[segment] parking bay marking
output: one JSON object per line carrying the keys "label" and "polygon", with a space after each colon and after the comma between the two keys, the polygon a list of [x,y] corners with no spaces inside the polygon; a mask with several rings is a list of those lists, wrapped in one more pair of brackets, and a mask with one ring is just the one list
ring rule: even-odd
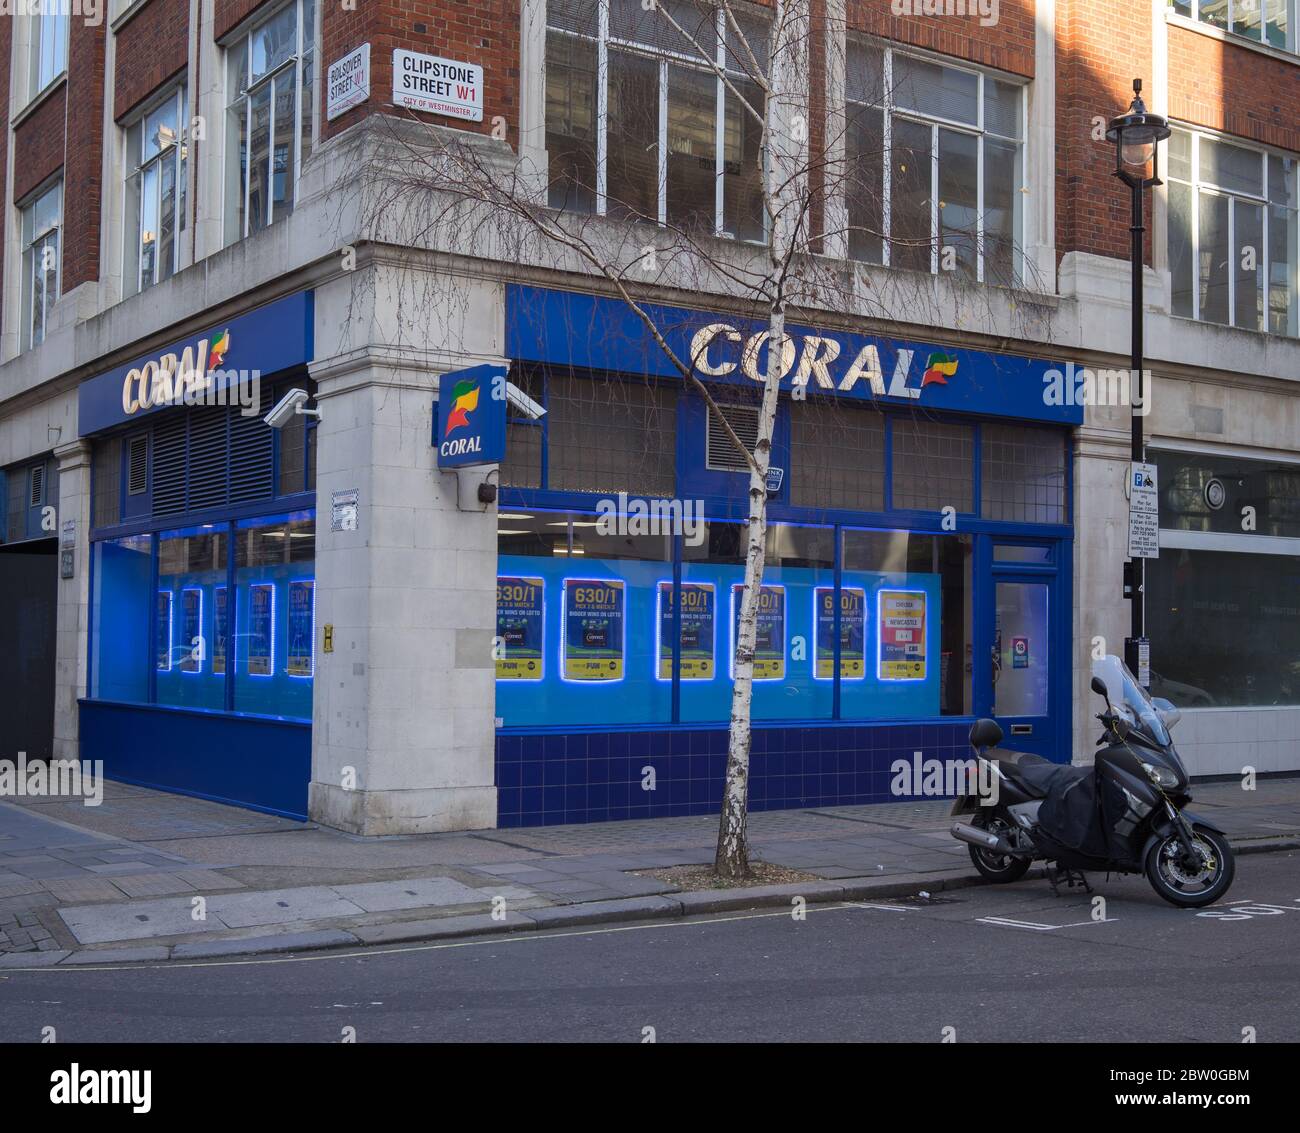
{"label": "parking bay marking", "polygon": [[1011,918],[993,916],[977,918],[977,922],[1002,927],[1018,928],[1037,931],[1046,931],[1104,923],[1112,923],[1119,919],[1109,917],[1098,920],[1091,919],[1080,922],[1074,922],[1058,925],[1024,921]]}

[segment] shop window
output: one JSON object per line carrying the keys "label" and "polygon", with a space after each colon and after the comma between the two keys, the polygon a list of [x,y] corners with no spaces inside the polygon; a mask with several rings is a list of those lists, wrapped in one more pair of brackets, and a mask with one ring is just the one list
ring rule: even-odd
{"label": "shop window", "polygon": [[312,153],[316,99],[314,83],[315,0],[297,0],[276,12],[228,46],[226,54],[227,143],[226,152],[225,223],[226,243],[233,243],[287,216],[293,209],[302,165]]}
{"label": "shop window", "polygon": [[62,183],[58,182],[39,194],[21,209],[22,290],[21,295],[21,323],[22,349],[30,349],[42,343],[46,337],[53,306],[59,295],[61,274],[60,235],[62,208]]}
{"label": "shop window", "polygon": [[210,525],[159,534],[155,624],[156,636],[153,651],[157,704],[222,709],[225,705],[225,679],[228,553],[228,529]]}
{"label": "shop window", "polygon": [[936,422],[901,416],[892,420],[893,467],[892,472],[892,505],[893,509],[939,511],[951,505],[960,513],[973,510],[973,430],[971,426]]}
{"label": "shop window", "polygon": [[538,511],[499,514],[497,637],[497,714],[507,726],[559,724],[630,724],[667,722],[671,715],[671,676],[664,681],[656,667],[657,609],[663,584],[672,582],[672,537],[663,533],[645,534],[641,529],[616,520],[607,526],[597,515]]}
{"label": "shop window", "polygon": [[295,415],[286,426],[280,429],[276,443],[278,455],[278,496],[291,495],[314,490],[315,484],[315,447],[316,425],[315,420],[305,415]]}
{"label": "shop window", "polygon": [[31,32],[29,75],[29,95],[34,98],[67,70],[67,61],[71,8],[58,5],[48,5],[49,11],[33,11],[30,22]]}
{"label": "shop window", "polygon": [[1287,336],[1297,335],[1297,221],[1296,156],[1248,147],[1195,131],[1175,129],[1168,143],[1168,250],[1172,289],[1172,310],[1175,315]]}
{"label": "shop window", "polygon": [[[507,409],[507,425],[506,454],[500,470],[500,478],[503,486],[526,488],[541,488],[544,421],[516,415],[511,407]],[[545,398],[541,376],[517,369],[511,373],[511,381],[527,396],[540,404]]]}
{"label": "shop window", "polygon": [[884,480],[885,464],[884,419],[877,411],[850,406],[832,406],[820,401],[789,402],[791,429],[790,501],[796,506],[878,512],[884,510]]}
{"label": "shop window", "polygon": [[865,595],[867,615],[866,652],[868,662],[864,680],[842,680],[841,715],[845,718],[920,718],[971,713],[972,539],[968,536],[934,536],[902,531],[876,531],[847,529],[843,531],[842,588],[855,588]]}
{"label": "shop window", "polygon": [[946,66],[862,41],[850,41],[846,76],[845,201],[849,227],[848,245],[851,258],[928,272],[954,271],[966,279],[1010,286],[1020,282],[1023,220],[1023,88],[977,71]]}
{"label": "shop window", "polygon": [[120,539],[100,541],[94,544],[91,645],[91,697],[98,699],[131,703],[148,703],[150,688],[149,666],[158,662],[152,655],[149,631],[151,623],[152,587],[153,535],[136,535]]}
{"label": "shop window", "polygon": [[1163,547],[1159,557],[1146,563],[1147,633],[1151,641],[1152,695],[1167,698],[1180,707],[1300,705],[1300,556],[1183,549]]}
{"label": "shop window", "polygon": [[547,381],[547,411],[548,480],[549,489],[613,494],[622,491],[648,496],[671,496],[675,493],[676,389],[642,383],[551,375]]}
{"label": "shop window", "polygon": [[1300,537],[1300,463],[1252,460],[1229,455],[1156,451],[1160,497],[1160,521],[1162,528],[1239,535],[1247,533],[1246,520],[1250,522],[1249,534],[1291,538]]}
{"label": "shop window", "polygon": [[234,708],[239,711],[307,719],[311,718],[315,636],[314,515],[305,513],[270,519],[248,520],[235,525],[235,629],[230,651],[234,668]]}
{"label": "shop window", "polygon": [[981,514],[984,518],[1019,522],[1060,524],[1066,522],[1066,441],[1062,433],[1025,426],[982,424],[981,429]]}
{"label": "shop window", "polygon": [[128,296],[170,277],[177,270],[181,237],[186,225],[186,179],[187,151],[185,85],[169,91],[161,102],[142,115],[126,129],[126,166],[123,295]]}

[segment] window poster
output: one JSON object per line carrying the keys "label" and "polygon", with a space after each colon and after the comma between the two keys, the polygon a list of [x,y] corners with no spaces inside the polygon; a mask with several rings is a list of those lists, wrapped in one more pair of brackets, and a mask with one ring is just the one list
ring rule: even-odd
{"label": "window poster", "polygon": [[158,591],[157,598],[155,640],[156,668],[160,671],[170,671],[172,666],[171,648],[173,627],[172,622],[173,596],[172,591]]}
{"label": "window poster", "polygon": [[214,588],[214,630],[212,652],[212,673],[217,674],[224,674],[226,670],[228,623],[227,587],[221,586]]}
{"label": "window poster", "polygon": [[273,672],[273,628],[274,588],[270,583],[249,585],[249,617],[248,674],[252,676],[271,676]]}
{"label": "window poster", "polygon": [[288,624],[286,654],[286,670],[289,675],[299,677],[311,676],[313,671],[314,615],[314,579],[290,581],[288,585]]}
{"label": "window poster", "polygon": [[544,676],[543,644],[544,624],[544,580],[536,577],[499,576],[497,580],[497,607],[496,678],[504,680],[541,681]]}
{"label": "window poster", "polygon": [[183,673],[201,673],[206,655],[206,643],[202,637],[202,591],[198,588],[186,588],[181,591],[182,605],[182,637],[179,668]]}
{"label": "window poster", "polygon": [[[840,594],[841,615],[840,620],[840,676],[845,679],[865,678],[865,620],[866,598],[864,589],[852,587],[841,587]],[[815,590],[816,613],[816,678],[829,680],[834,672],[834,639],[835,627],[833,587],[820,587]]]}
{"label": "window poster", "polygon": [[[711,583],[681,583],[680,651],[681,680],[710,680],[716,675],[715,641],[715,586]],[[672,680],[674,611],[672,582],[660,582],[658,588],[659,630],[659,679]]]}
{"label": "window poster", "polygon": [[[786,672],[785,643],[786,632],[785,589],[780,586],[761,586],[758,598],[757,625],[753,677],[754,681],[784,679]],[[739,623],[744,584],[734,584],[732,588],[732,670],[734,675],[734,644],[738,637]]]}
{"label": "window poster", "polygon": [[879,680],[923,680],[926,676],[926,596],[925,592],[882,590],[879,594],[879,643],[878,674]]}
{"label": "window poster", "polygon": [[569,681],[602,681],[623,679],[625,669],[624,634],[625,589],[623,580],[599,579],[565,579],[563,677]]}

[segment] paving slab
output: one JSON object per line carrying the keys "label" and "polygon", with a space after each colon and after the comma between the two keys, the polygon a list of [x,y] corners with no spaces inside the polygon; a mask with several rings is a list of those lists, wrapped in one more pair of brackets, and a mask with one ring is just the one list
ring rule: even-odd
{"label": "paving slab", "polygon": [[192,915],[193,907],[188,898],[165,898],[149,901],[133,901],[61,908],[58,914],[78,941],[87,944],[146,939],[203,932],[221,931],[229,927],[209,914],[206,920],[195,920]]}
{"label": "paving slab", "polygon": [[229,928],[257,927],[302,921],[358,916],[366,911],[357,904],[341,897],[331,888],[324,885],[267,891],[220,894],[207,899],[207,913],[209,921],[215,920]]}
{"label": "paving slab", "polygon": [[111,884],[130,897],[160,896],[181,893],[194,893],[194,887],[173,874],[163,873],[141,875],[115,876]]}
{"label": "paving slab", "polygon": [[411,880],[330,886],[338,896],[359,906],[367,912],[380,912],[440,906],[480,904],[490,900],[484,893],[449,878],[420,878]]}

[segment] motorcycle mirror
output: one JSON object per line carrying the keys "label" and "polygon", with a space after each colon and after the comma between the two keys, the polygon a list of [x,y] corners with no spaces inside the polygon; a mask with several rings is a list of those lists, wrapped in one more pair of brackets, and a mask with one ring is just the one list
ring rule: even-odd
{"label": "motorcycle mirror", "polygon": [[1091,680],[1091,689],[1097,694],[1101,696],[1109,702],[1107,687],[1100,677],[1094,675]]}

